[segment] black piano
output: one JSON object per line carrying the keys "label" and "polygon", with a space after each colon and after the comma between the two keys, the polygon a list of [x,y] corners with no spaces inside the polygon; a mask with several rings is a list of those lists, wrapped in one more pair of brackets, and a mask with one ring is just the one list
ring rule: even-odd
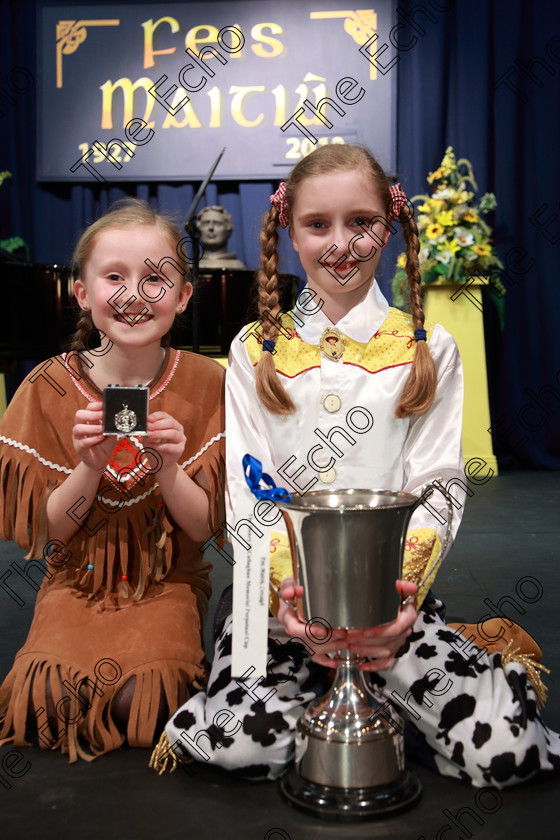
{"label": "black piano", "polygon": [[41,361],[62,351],[64,342],[73,331],[77,319],[72,304],[73,295],[70,269],[62,266],[44,266],[18,261],[2,261],[0,265],[1,302],[0,307],[0,372],[14,372],[19,361],[26,360]]}
{"label": "black piano", "polygon": [[[7,260],[0,263],[0,280],[2,287],[0,315],[0,372],[15,372],[19,362],[26,360],[39,362],[66,349],[70,337],[74,331],[78,313],[74,300],[70,268],[63,266],[46,266]],[[253,288],[254,271],[223,269],[201,270],[197,286],[193,294],[197,296],[197,306],[193,306],[192,298],[183,319],[173,327],[171,342],[174,347],[192,349],[210,355],[227,355],[231,341],[244,325],[257,317],[256,295]],[[289,275],[280,275],[280,307],[287,312],[294,304],[299,278]],[[193,339],[193,315],[198,318],[198,341]]]}

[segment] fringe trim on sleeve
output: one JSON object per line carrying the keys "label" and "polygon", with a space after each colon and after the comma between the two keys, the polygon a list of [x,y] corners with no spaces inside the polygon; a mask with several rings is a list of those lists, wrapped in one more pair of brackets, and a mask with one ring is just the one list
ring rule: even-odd
{"label": "fringe trim on sleeve", "polygon": [[419,609],[435,579],[442,561],[441,556],[436,565],[431,571],[428,578],[423,580],[426,570],[431,566],[432,558],[436,558],[441,548],[441,543],[435,529],[419,528],[407,531],[403,561],[403,579],[416,583],[419,587],[415,597],[415,609]]}
{"label": "fringe trim on sleeve", "polygon": [[[38,746],[42,749],[59,749],[70,757],[70,764],[80,759],[91,761],[100,755],[120,747],[125,739],[124,735],[120,733],[112,716],[112,700],[132,677],[137,677],[131,703],[126,737],[130,747],[152,747],[161,702],[163,698],[169,710],[176,710],[189,698],[189,685],[196,684],[197,676],[203,680],[204,667],[194,665],[188,670],[175,662],[161,662],[144,665],[123,675],[115,685],[107,685],[76,668],[47,659],[36,659],[32,653],[18,657],[12,670],[5,681],[0,694],[0,745],[10,742],[17,746],[29,746],[34,737],[38,737]],[[30,717],[31,727],[28,726],[28,706],[36,711]],[[47,710],[56,710],[56,717],[48,719]]]}
{"label": "fringe trim on sleeve", "polygon": [[29,455],[14,451],[6,447],[0,459],[0,471],[2,478],[0,493],[1,538],[7,540],[15,540],[19,547],[29,551],[25,559],[41,558],[47,541],[46,500],[56,485],[55,480],[51,483],[47,480],[45,468],[41,466]]}
{"label": "fringe trim on sleeve", "polygon": [[519,647],[513,649],[513,641],[511,638],[506,647],[501,653],[502,666],[505,670],[505,666],[511,662],[518,662],[524,666],[526,670],[528,679],[530,680],[534,688],[539,708],[543,708],[547,700],[548,689],[542,680],[539,671],[543,671],[550,675],[550,670],[538,662],[534,661],[534,654],[522,654]]}
{"label": "fringe trim on sleeve", "polygon": [[225,484],[225,442],[223,438],[214,442],[214,443],[201,457],[194,462],[193,476],[202,468],[210,487],[210,511],[209,522],[212,533],[219,529],[225,518],[224,488]]}
{"label": "fringe trim on sleeve", "polygon": [[193,758],[181,755],[173,751],[165,730],[164,730],[158,741],[158,742],[151,755],[148,766],[160,775],[174,772],[178,765],[187,765],[193,762]]}

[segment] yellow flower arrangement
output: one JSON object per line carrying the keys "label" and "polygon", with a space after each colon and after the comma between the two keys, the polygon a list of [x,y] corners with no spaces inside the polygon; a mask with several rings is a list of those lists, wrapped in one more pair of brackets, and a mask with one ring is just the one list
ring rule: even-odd
{"label": "yellow flower arrangement", "polygon": [[427,178],[428,183],[432,183],[436,180],[438,180],[443,177],[443,173],[441,167],[434,172],[430,172]]}
{"label": "yellow flower arrangement", "polygon": [[446,210],[439,213],[436,220],[438,224],[445,226],[451,226],[456,224],[456,220],[452,211],[450,210]]}
{"label": "yellow flower arrangement", "polygon": [[[470,162],[465,159],[456,160],[452,147],[448,147],[439,167],[428,175],[427,180],[432,186],[432,195],[418,195],[411,199],[412,203],[419,201],[417,220],[420,245],[419,263],[423,283],[452,283],[463,284],[470,276],[481,276],[488,278],[500,297],[506,292],[495,269],[504,267],[492,248],[492,230],[480,216],[496,208],[496,200],[493,193],[484,194],[477,205],[471,204],[478,189]],[[406,257],[403,252],[397,259],[397,270],[393,279],[393,297],[394,305],[401,308],[406,307],[408,299],[408,285],[406,271]]]}
{"label": "yellow flower arrangement", "polygon": [[439,237],[444,233],[444,229],[442,225],[438,223],[429,226],[426,230],[426,236],[430,239],[435,239]]}
{"label": "yellow flower arrangement", "polygon": [[452,242],[447,242],[445,246],[437,246],[440,247],[445,247],[454,255],[456,252],[460,250],[461,246],[457,241],[458,240],[454,239],[450,241]]}

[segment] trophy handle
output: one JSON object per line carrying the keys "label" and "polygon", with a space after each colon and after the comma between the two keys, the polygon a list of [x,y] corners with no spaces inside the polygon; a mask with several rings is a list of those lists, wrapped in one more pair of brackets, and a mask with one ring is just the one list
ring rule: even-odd
{"label": "trophy handle", "polygon": [[[439,486],[438,488],[445,498],[449,515],[447,527],[442,546],[435,560],[434,560],[418,585],[418,591],[423,586],[433,572],[438,566],[443,556],[448,545],[451,531],[453,515],[453,506],[450,499],[450,495],[444,487],[438,482]],[[424,497],[428,498],[433,494],[434,490],[433,485],[428,485],[421,495],[428,494]],[[409,596],[411,600],[415,596]],[[409,601],[408,597],[404,603]]]}

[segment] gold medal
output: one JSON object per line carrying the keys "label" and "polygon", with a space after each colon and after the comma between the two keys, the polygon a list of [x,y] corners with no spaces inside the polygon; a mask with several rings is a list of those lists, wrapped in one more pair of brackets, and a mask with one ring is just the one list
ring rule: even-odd
{"label": "gold medal", "polygon": [[337,330],[333,328],[327,328],[323,333],[320,340],[320,349],[322,353],[332,360],[337,361],[342,358],[344,352],[345,342],[344,336]]}
{"label": "gold medal", "polygon": [[114,417],[115,428],[119,431],[124,433],[128,433],[133,430],[137,425],[137,416],[133,411],[129,409],[127,404],[123,402],[123,409],[117,413]]}

